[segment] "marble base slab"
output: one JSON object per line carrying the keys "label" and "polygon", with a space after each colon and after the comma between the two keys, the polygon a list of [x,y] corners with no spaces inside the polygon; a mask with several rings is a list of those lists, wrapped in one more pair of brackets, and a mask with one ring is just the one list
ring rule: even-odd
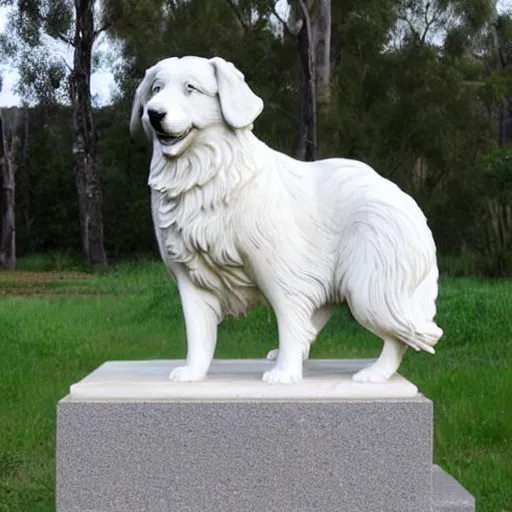
{"label": "marble base slab", "polygon": [[261,382],[262,374],[273,366],[274,361],[247,359],[245,360],[214,360],[205,381],[190,383],[172,382],[167,377],[175,367],[185,364],[182,360],[131,361],[116,361],[106,362],[82,380],[71,386],[69,395],[74,399],[168,399],[199,400],[248,400],[361,399],[412,398],[418,395],[417,387],[399,374],[395,374],[388,382],[376,384],[355,382],[351,380],[353,374],[374,361],[365,359],[343,360],[307,360],[304,365],[304,376],[302,381],[294,384],[272,385]]}

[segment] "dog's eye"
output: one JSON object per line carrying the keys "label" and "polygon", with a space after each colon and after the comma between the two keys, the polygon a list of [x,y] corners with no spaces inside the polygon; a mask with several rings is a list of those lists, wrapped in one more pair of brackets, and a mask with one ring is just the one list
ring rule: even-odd
{"label": "dog's eye", "polygon": [[194,92],[192,91],[200,92],[199,89],[192,84],[191,83],[187,83],[186,86],[186,91],[189,93]]}
{"label": "dog's eye", "polygon": [[157,85],[156,85],[154,86],[153,86],[152,90],[152,94],[156,94],[157,93],[161,90],[161,86]]}

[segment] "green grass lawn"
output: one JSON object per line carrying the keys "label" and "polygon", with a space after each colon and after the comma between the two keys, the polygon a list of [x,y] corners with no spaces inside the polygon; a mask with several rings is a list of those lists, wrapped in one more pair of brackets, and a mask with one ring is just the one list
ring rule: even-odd
{"label": "green grass lawn", "polygon": [[[55,457],[55,414],[57,401],[67,394],[70,385],[86,375],[106,360],[129,360],[163,358],[183,358],[185,354],[185,335],[179,300],[174,286],[160,262],[123,265],[115,271],[89,276],[78,273],[32,274],[28,273],[0,274],[0,512],[54,512]],[[423,393],[435,402],[435,461],[456,478],[476,497],[479,512],[512,512],[512,282],[442,278],[437,321],[446,330],[434,356],[408,351],[400,372],[415,383]],[[216,358],[246,357],[261,358],[276,345],[276,323],[269,310],[261,309],[250,313],[246,319],[228,320],[221,326]],[[313,347],[312,357],[377,357],[381,343],[354,322],[344,308],[340,308]]]}

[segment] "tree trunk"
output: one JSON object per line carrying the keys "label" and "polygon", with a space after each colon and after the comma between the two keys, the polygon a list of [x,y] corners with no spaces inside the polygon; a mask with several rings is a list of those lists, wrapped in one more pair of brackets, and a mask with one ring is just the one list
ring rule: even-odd
{"label": "tree trunk", "polygon": [[297,45],[299,57],[303,73],[303,81],[301,93],[301,121],[297,146],[295,153],[297,158],[305,160],[316,160],[318,151],[317,146],[317,112],[325,114],[330,104],[331,70],[331,0],[293,0],[295,3],[294,8],[295,16],[302,18],[302,26],[297,35]]}
{"label": "tree trunk", "polygon": [[[23,228],[25,232],[25,248],[27,252],[31,252],[33,247],[33,241],[31,233],[31,228],[33,221],[30,214],[31,208],[31,198],[30,194],[31,188],[30,178],[27,171],[28,161],[29,135],[29,123],[30,121],[29,112],[25,107],[24,114],[23,139],[21,145],[21,153],[17,170],[17,175],[16,179],[17,185],[17,191],[16,191],[18,202],[17,201],[18,228],[23,222]],[[38,122],[44,125],[45,120],[36,114]]]}
{"label": "tree trunk", "polygon": [[104,246],[101,187],[97,163],[96,146],[96,133],[92,113],[90,89],[90,83],[92,56],[92,48],[95,38],[93,12],[94,0],[74,0],[76,17],[74,44],[74,64],[70,79],[73,116],[73,152],[75,159],[75,177],[79,200],[79,204],[83,251],[85,260],[88,265],[107,266],[107,260]]}
{"label": "tree trunk", "polygon": [[301,95],[301,125],[299,131],[299,138],[296,156],[307,161],[312,161],[317,159],[317,104],[316,81],[315,51],[311,23],[307,5],[302,0],[298,0],[300,5],[303,18],[302,26],[297,36],[297,44],[298,52],[303,72],[303,83]]}
{"label": "tree trunk", "polygon": [[16,263],[15,213],[15,186],[16,164],[15,155],[19,146],[19,135],[18,131],[19,117],[21,111],[17,108],[11,108],[9,109],[0,109],[0,133],[1,137],[0,146],[0,162],[2,182],[2,186],[0,196],[1,218],[0,257],[0,268],[10,270],[14,270]]}
{"label": "tree trunk", "polygon": [[316,0],[315,6],[311,15],[312,33],[315,55],[316,79],[318,110],[321,113],[327,110],[330,102],[331,88],[331,0]]}

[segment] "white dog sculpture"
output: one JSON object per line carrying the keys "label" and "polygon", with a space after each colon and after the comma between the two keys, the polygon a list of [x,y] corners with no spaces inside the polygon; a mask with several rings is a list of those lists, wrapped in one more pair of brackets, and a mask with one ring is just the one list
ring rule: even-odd
{"label": "white dog sculpture", "polygon": [[188,345],[186,365],[171,372],[170,380],[195,381],[205,378],[216,347],[217,327],[225,315],[237,315],[266,300],[276,314],[280,347],[267,355],[277,364],[262,376],[267,383],[289,383],[301,379],[303,361],[308,357],[311,344],[332,315],[336,304],[346,301],[358,322],[385,341],[379,360],[352,377],[359,382],[383,382],[397,371],[407,346],[432,353],[443,331],[435,324],[438,273],[435,244],[425,218],[413,199],[362,162],[345,159],[331,159],[308,163],[297,161],[268,147],[252,133],[253,122],[262,111],[263,101],[251,91],[240,71],[221,58],[184,57],[164,59],[147,71],[134,99],[131,121],[132,134],[140,122],[154,145],[149,177],[154,225],[161,255],[177,282],[184,314]]}

